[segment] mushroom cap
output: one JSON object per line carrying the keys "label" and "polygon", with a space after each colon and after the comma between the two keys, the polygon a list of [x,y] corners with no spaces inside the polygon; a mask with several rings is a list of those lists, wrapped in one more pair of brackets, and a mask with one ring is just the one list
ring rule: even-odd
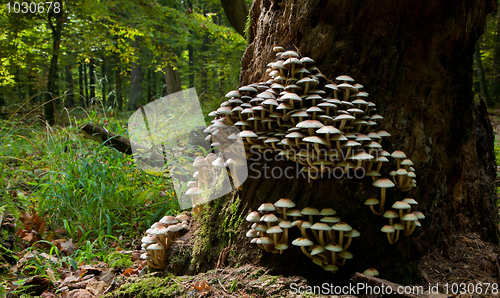
{"label": "mushroom cap", "polygon": [[301,227],[306,229],[311,227],[313,225],[308,221],[301,221]]}
{"label": "mushroom cap", "polygon": [[259,222],[261,220],[261,216],[259,212],[258,211],[254,211],[250,213],[246,218],[247,221],[250,222]]}
{"label": "mushroom cap", "polygon": [[338,244],[333,244],[331,243],[325,246],[326,251],[327,250],[335,252],[339,252],[343,251],[343,247]]}
{"label": "mushroom cap", "polygon": [[371,184],[373,185],[373,186],[381,188],[387,188],[394,187],[395,185],[392,181],[386,178],[380,178]]}
{"label": "mushroom cap", "polygon": [[399,223],[395,223],[393,226],[395,230],[404,230],[405,228],[403,224]]}
{"label": "mushroom cap", "polygon": [[316,143],[324,145],[328,145],[328,144],[325,139],[322,138],[317,136],[309,136],[304,138],[303,141],[311,143]]}
{"label": "mushroom cap", "polygon": [[389,218],[389,219],[393,218],[397,218],[398,217],[398,213],[396,211],[392,210],[387,210],[383,215],[384,218]]}
{"label": "mushroom cap", "polygon": [[418,203],[417,201],[411,198],[406,198],[402,200],[405,202],[406,202],[411,205],[417,205]]}
{"label": "mushroom cap", "polygon": [[298,209],[291,209],[293,210],[288,210],[286,214],[288,216],[293,216],[297,217],[302,216],[302,214],[300,210]]}
{"label": "mushroom cap", "polygon": [[207,160],[204,157],[200,156],[199,156],[194,160],[193,165],[195,167],[200,167],[207,166],[208,164]]}
{"label": "mushroom cap", "polygon": [[162,250],[164,248],[162,244],[158,243],[154,243],[150,245],[147,248],[147,250]]}
{"label": "mushroom cap", "polygon": [[196,187],[193,187],[187,190],[186,195],[199,195],[203,193],[204,192],[200,189]]}
{"label": "mushroom cap", "polygon": [[296,204],[291,200],[287,198],[283,198],[274,203],[275,208],[276,207],[287,208],[291,208],[295,207]]}
{"label": "mushroom cap", "polygon": [[279,219],[274,214],[270,213],[271,214],[266,214],[261,217],[261,221],[268,222],[277,222]]}
{"label": "mushroom cap", "polygon": [[[404,152],[397,150],[398,151],[394,151],[391,155],[391,157],[396,158],[406,158],[406,156]],[[380,135],[379,132],[378,134]]]}
{"label": "mushroom cap", "polygon": [[241,93],[236,90],[231,90],[233,91],[229,91],[225,96],[225,97],[230,98],[234,97],[237,98],[241,97]]}
{"label": "mushroom cap", "polygon": [[326,271],[337,271],[338,269],[338,267],[337,266],[332,264],[329,264],[325,266],[322,268]]}
{"label": "mushroom cap", "polygon": [[172,216],[167,215],[160,219],[160,222],[167,225],[177,224],[178,222],[176,218]]}
{"label": "mushroom cap", "polygon": [[182,224],[174,224],[176,225],[172,225],[167,228],[169,231],[174,232],[180,231],[182,228],[183,230],[183,228]]}
{"label": "mushroom cap", "polygon": [[412,212],[417,218],[418,219],[425,219],[425,215],[421,212],[419,211],[416,211]]}
{"label": "mushroom cap", "polygon": [[343,258],[346,259],[352,259],[353,257],[352,253],[351,253],[347,251],[343,251],[338,254],[338,255]]}
{"label": "mushroom cap", "polygon": [[379,274],[379,272],[374,268],[371,268],[367,269],[362,273],[368,276],[378,276]]}
{"label": "mushroom cap", "polygon": [[255,138],[259,136],[254,132],[249,130],[245,130],[239,133],[240,138],[241,137],[245,137],[246,139],[246,137]]}
{"label": "mushroom cap", "polygon": [[180,214],[175,217],[175,218],[178,222],[182,222],[187,221],[190,219],[188,215],[184,214]]}
{"label": "mushroom cap", "polygon": [[392,208],[400,210],[403,209],[407,209],[411,208],[410,204],[406,203],[408,202],[400,201],[396,201],[392,206]]}
{"label": "mushroom cap", "polygon": [[264,244],[262,245],[274,244],[274,242],[272,238],[268,237],[259,237],[261,238],[257,238],[257,244]]}
{"label": "mushroom cap", "polygon": [[271,203],[263,203],[258,209],[259,212],[271,212],[276,210],[274,205]]}
{"label": "mushroom cap", "polygon": [[317,209],[313,207],[306,207],[301,211],[302,215],[321,215],[320,211]]}
{"label": "mushroom cap", "polygon": [[260,232],[266,232],[267,230],[267,225],[265,224],[259,224],[255,227],[255,231],[256,230]]}
{"label": "mushroom cap", "polygon": [[402,220],[407,221],[417,221],[418,219],[415,214],[409,213],[404,215],[401,218]]}
{"label": "mushroom cap", "polygon": [[337,212],[332,208],[323,208],[320,213],[320,215],[324,216],[328,216],[337,214]]}
{"label": "mushroom cap", "polygon": [[389,225],[386,225],[382,227],[381,230],[382,232],[387,233],[391,233],[395,232],[395,228],[393,226]]}
{"label": "mushroom cap", "polygon": [[314,241],[313,243],[310,239],[302,237],[301,237],[292,241],[292,245],[299,246],[310,246],[314,245]]}
{"label": "mushroom cap", "polygon": [[339,222],[333,226],[332,227],[333,230],[342,231],[347,232],[352,230],[352,227],[346,223],[344,222]]}
{"label": "mushroom cap", "polygon": [[320,128],[324,126],[325,125],[316,120],[305,120],[301,122],[299,122],[296,126],[296,127],[301,128]]}
{"label": "mushroom cap", "polygon": [[278,226],[285,229],[293,227],[292,226],[292,222],[288,220],[282,220],[278,225],[280,225]]}
{"label": "mushroom cap", "polygon": [[325,223],[319,222],[311,226],[311,229],[315,230],[319,230],[328,231],[332,229],[330,226]]}
{"label": "mushroom cap", "polygon": [[335,80],[339,81],[343,81],[354,82],[354,79],[351,77],[347,75],[341,75],[337,77],[336,78]]}
{"label": "mushroom cap", "polygon": [[378,199],[374,198],[370,198],[366,200],[364,204],[369,206],[372,205],[376,205],[380,203]]}
{"label": "mushroom cap", "polygon": [[354,229],[350,231],[345,233],[344,235],[347,237],[355,238],[360,236],[361,235],[360,232]]}
{"label": "mushroom cap", "polygon": [[249,230],[246,234],[246,237],[250,238],[254,238],[258,237],[258,232],[254,229]]}
{"label": "mushroom cap", "polygon": [[158,241],[158,239],[154,236],[144,236],[141,240],[142,243],[148,244],[157,243]]}
{"label": "mushroom cap", "polygon": [[279,243],[274,247],[278,250],[284,250],[288,249],[288,244],[284,243]]}
{"label": "mushroom cap", "polygon": [[315,247],[314,245],[310,254],[313,255],[319,254],[320,253],[326,250],[325,249],[323,246],[319,245],[315,245]]}
{"label": "mushroom cap", "polygon": [[277,233],[282,233],[282,229],[278,226],[272,226],[267,229],[266,233],[272,234]]}
{"label": "mushroom cap", "polygon": [[219,168],[223,168],[225,167],[225,163],[222,157],[219,157],[212,162],[212,166],[219,167]]}
{"label": "mushroom cap", "polygon": [[326,216],[328,217],[324,217],[320,219],[321,222],[332,223],[336,223],[340,221],[340,218],[336,216]]}
{"label": "mushroom cap", "polygon": [[194,181],[189,181],[187,184],[188,187],[190,188],[194,187],[198,187],[198,182]]}
{"label": "mushroom cap", "polygon": [[374,158],[374,156],[367,153],[363,151],[357,153],[350,158],[353,160],[370,160]]}

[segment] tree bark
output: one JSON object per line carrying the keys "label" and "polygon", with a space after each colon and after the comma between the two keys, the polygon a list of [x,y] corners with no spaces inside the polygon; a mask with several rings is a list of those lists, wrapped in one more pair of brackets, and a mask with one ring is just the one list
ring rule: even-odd
{"label": "tree bark", "polygon": [[52,43],[52,55],[51,57],[48,75],[47,91],[44,97],[44,115],[46,120],[49,125],[53,125],[55,121],[56,100],[52,97],[57,96],[58,91],[57,88],[57,82],[58,60],[59,57],[63,22],[63,13],[64,11],[62,6],[63,4],[61,0],[60,5],[60,9],[59,13],[51,12],[47,14],[47,19],[50,29],[51,27]]}
{"label": "tree bark", "polygon": [[221,3],[227,18],[232,27],[242,36],[245,37],[245,26],[248,14],[248,8],[245,0],[221,0]]}
{"label": "tree bark", "polygon": [[[411,1],[396,2],[387,0],[376,1],[304,0],[255,0],[251,9],[251,27],[255,29],[255,37],[242,58],[241,85],[267,80],[265,66],[275,58],[272,47],[279,45],[289,49],[297,49],[302,55],[313,58],[324,75],[333,80],[340,75],[347,74],[363,85],[384,119],[380,127],[393,135],[381,145],[388,151],[403,150],[414,163],[418,187],[407,194],[392,192],[391,199],[415,198],[419,203],[417,208],[427,216],[414,234],[391,246],[380,230],[387,220],[373,215],[362,202],[375,195],[369,179],[320,179],[312,182],[298,174],[292,179],[282,176],[273,179],[268,170],[266,179],[264,169],[281,169],[295,164],[285,161],[249,161],[249,178],[243,185],[243,189],[232,196],[211,201],[197,218],[199,228],[195,235],[193,253],[186,258],[180,273],[204,271],[215,267],[220,250],[229,245],[232,264],[256,263],[271,267],[276,274],[303,275],[312,284],[330,283],[346,284],[352,274],[373,267],[384,272],[384,278],[407,284],[420,281],[416,263],[423,255],[447,250],[454,245],[454,239],[465,233],[476,233],[484,239],[498,244],[498,212],[495,203],[495,159],[493,151],[493,132],[484,103],[476,104],[471,90],[474,46],[484,29],[486,17],[496,9],[496,2],[475,0]],[[245,220],[246,215],[264,202],[274,202],[283,197],[291,198],[300,208],[311,206],[318,208],[333,207],[342,219],[360,232],[362,236],[353,240],[349,250],[355,256],[334,275],[323,271],[297,249],[290,249],[281,255],[264,252],[251,243],[245,235],[250,226]],[[299,237],[296,231],[290,238]]]}
{"label": "tree bark", "polygon": [[166,95],[168,95],[176,92],[181,91],[182,88],[179,74],[178,69],[173,70],[175,69],[173,67],[169,65],[164,68],[164,75],[166,87]]}
{"label": "tree bark", "polygon": [[493,107],[493,103],[487,86],[484,69],[481,56],[479,41],[477,41],[475,45],[475,49],[474,58],[476,65],[478,77],[479,84],[481,92],[481,94],[483,98],[486,102],[489,107]]}

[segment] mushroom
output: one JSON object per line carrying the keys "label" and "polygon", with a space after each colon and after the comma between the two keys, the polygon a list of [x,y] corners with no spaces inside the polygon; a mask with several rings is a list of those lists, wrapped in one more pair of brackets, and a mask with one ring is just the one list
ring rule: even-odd
{"label": "mushroom", "polygon": [[393,244],[392,236],[395,231],[396,231],[394,227],[391,225],[386,225],[382,227],[381,231],[387,234],[387,238],[390,244]]}
{"label": "mushroom", "polygon": [[311,230],[318,230],[319,232],[319,242],[321,246],[325,246],[325,242],[323,237],[324,231],[331,231],[332,229],[330,226],[325,223],[318,222],[311,226]]}
{"label": "mushroom", "polygon": [[346,223],[344,222],[339,222],[333,226],[332,227],[333,230],[339,231],[339,239],[338,243],[341,247],[343,244],[343,238],[344,232],[348,232],[352,230],[352,227]]}
{"label": "mushroom", "polygon": [[386,188],[394,187],[395,185],[393,182],[386,178],[380,178],[376,181],[371,184],[376,187],[381,188],[381,202],[379,208],[379,212],[381,215],[384,211],[384,208],[386,192]]}
{"label": "mushroom", "polygon": [[313,259],[313,258],[310,254],[306,249],[305,247],[314,245],[314,244],[310,239],[302,237],[298,238],[293,241],[292,240],[292,245],[299,246],[300,246],[303,253],[310,258]]}
{"label": "mushroom", "polygon": [[287,208],[291,208],[295,207],[295,203],[289,199],[287,198],[282,198],[275,203],[274,206],[279,208],[283,208],[282,215],[283,213],[283,219],[286,220],[287,218]]}

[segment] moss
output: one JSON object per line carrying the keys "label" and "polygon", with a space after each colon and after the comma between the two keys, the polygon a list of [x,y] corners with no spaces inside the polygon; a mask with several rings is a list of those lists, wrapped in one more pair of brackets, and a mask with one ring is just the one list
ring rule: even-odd
{"label": "moss", "polygon": [[122,254],[118,252],[114,252],[106,257],[106,263],[108,263],[109,267],[114,268],[128,268],[133,266],[133,263],[129,255]]}
{"label": "moss", "polygon": [[253,33],[252,27],[251,24],[251,17],[250,12],[247,16],[247,19],[245,25],[245,36],[247,44],[248,45],[252,42],[254,38]]}
{"label": "moss", "polygon": [[185,297],[186,291],[182,285],[182,277],[179,277],[169,274],[163,277],[149,277],[138,279],[133,282],[125,284],[113,293],[109,294],[103,297],[114,298],[122,297],[125,298],[131,297],[144,298],[158,298],[163,297],[167,298],[172,297]]}

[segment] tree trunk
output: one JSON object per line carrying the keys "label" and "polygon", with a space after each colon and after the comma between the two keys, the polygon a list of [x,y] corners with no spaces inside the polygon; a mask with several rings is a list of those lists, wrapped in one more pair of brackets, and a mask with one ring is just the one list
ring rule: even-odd
{"label": "tree trunk", "polygon": [[102,100],[103,105],[106,106],[107,102],[107,89],[106,87],[108,82],[107,80],[106,69],[105,58],[103,57],[101,68],[102,77],[101,82]]}
{"label": "tree trunk", "polygon": [[123,110],[123,104],[122,85],[121,72],[120,59],[117,53],[115,56],[115,61],[116,65],[115,70],[115,80],[116,84],[115,88],[116,100],[118,106],[118,110],[121,111]]}
{"label": "tree trunk", "polygon": [[500,13],[497,13],[496,20],[496,34],[494,46],[493,67],[493,77],[491,81],[490,95],[494,104],[498,103],[500,100]]}
{"label": "tree trunk", "polygon": [[90,99],[91,105],[96,104],[96,100],[95,87],[96,83],[95,76],[95,59],[93,58],[90,59],[89,68],[89,79],[90,95]]}
{"label": "tree trunk", "polygon": [[[230,247],[230,264],[257,263],[274,269],[275,273],[305,276],[311,284],[331,283],[344,285],[353,273],[372,267],[384,272],[384,278],[405,284],[422,281],[416,265],[423,255],[444,251],[454,246],[456,238],[465,233],[477,233],[482,239],[498,243],[498,212],[495,203],[495,159],[493,151],[493,132],[484,103],[475,104],[472,92],[472,68],[475,43],[484,29],[486,16],[495,10],[496,4],[490,1],[467,0],[425,1],[396,1],[256,0],[250,10],[255,37],[242,58],[241,84],[266,81],[266,65],[276,57],[271,48],[278,45],[291,49],[298,49],[302,55],[313,58],[321,72],[331,80],[346,73],[363,85],[384,118],[380,127],[393,135],[381,144],[388,151],[403,150],[414,163],[418,187],[406,194],[391,192],[391,200],[409,197],[419,201],[417,209],[427,216],[414,234],[391,246],[380,229],[388,220],[372,214],[363,202],[376,194],[369,179],[320,179],[312,182],[298,174],[291,178],[280,176],[272,179],[270,169],[282,170],[296,164],[285,161],[249,161],[249,178],[232,197],[221,198],[208,203],[197,219],[200,225],[195,235],[192,255],[180,252],[172,269],[177,269],[179,273],[204,271],[214,268],[221,250]],[[287,250],[282,255],[263,252],[244,235],[251,225],[245,221],[246,215],[264,202],[274,202],[283,197],[291,198],[300,208],[311,206],[318,208],[333,207],[339,217],[361,233],[361,237],[354,239],[349,250],[355,256],[333,276],[322,270],[296,248]],[[392,163],[386,168],[391,170],[396,166]],[[299,236],[296,230],[290,238]]]}
{"label": "tree trunk", "polygon": [[477,41],[475,45],[475,49],[474,58],[476,65],[478,77],[479,84],[481,92],[481,94],[483,98],[486,102],[489,107],[493,107],[493,103],[488,89],[487,86],[484,69],[482,61],[479,43],[479,41]]}
{"label": "tree trunk", "polygon": [[84,83],[83,67],[82,62],[79,62],[78,66],[79,78],[79,92],[80,106],[86,108],[85,94]]}
{"label": "tree trunk", "polygon": [[52,38],[52,54],[49,67],[47,89],[47,93],[45,93],[44,105],[44,115],[47,122],[50,125],[54,124],[55,120],[56,101],[53,96],[57,96],[57,82],[58,60],[59,56],[62,32],[63,18],[63,13],[62,2],[60,2],[61,7],[59,13],[50,12],[47,15],[49,27],[51,28]]}
{"label": "tree trunk", "polygon": [[221,0],[221,3],[224,10],[225,14],[229,21],[231,25],[241,36],[245,37],[245,26],[248,14],[248,8],[245,0]]}
{"label": "tree trunk", "polygon": [[85,62],[83,62],[84,83],[85,95],[85,106],[90,108],[90,104],[88,86],[89,86],[88,82],[87,69],[87,63]]}
{"label": "tree trunk", "polygon": [[173,67],[169,65],[164,68],[164,73],[166,88],[166,95],[168,95],[176,92],[181,91],[182,88],[179,74],[178,69],[173,70],[175,69]]}
{"label": "tree trunk", "polygon": [[131,111],[135,110],[137,108],[137,104],[143,101],[142,84],[142,75],[141,66],[134,62],[132,62],[131,67],[130,91],[129,101],[128,105],[128,109]]}
{"label": "tree trunk", "polygon": [[65,71],[66,69],[66,80],[67,86],[66,91],[68,95],[67,96],[67,106],[70,107],[74,107],[75,103],[74,102],[74,87],[72,74],[71,67],[68,65],[67,65]]}

